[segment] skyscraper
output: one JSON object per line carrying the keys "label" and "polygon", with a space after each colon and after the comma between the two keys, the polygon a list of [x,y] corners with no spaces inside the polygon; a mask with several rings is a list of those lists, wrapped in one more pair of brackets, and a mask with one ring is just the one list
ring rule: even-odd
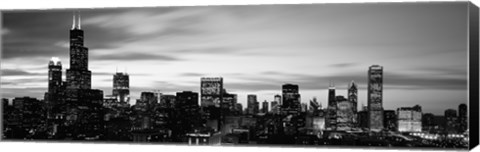
{"label": "skyscraper", "polygon": [[391,131],[396,131],[397,129],[397,119],[396,112],[393,110],[385,110],[384,113],[384,128]]}
{"label": "skyscraper", "polygon": [[277,101],[272,101],[271,104],[270,109],[271,113],[276,114],[280,113],[279,112],[279,105]]}
{"label": "skyscraper", "polygon": [[247,114],[253,115],[254,114],[258,113],[258,110],[256,110],[257,99],[256,95],[250,94],[248,95],[247,96]]}
{"label": "skyscraper", "polygon": [[117,72],[114,76],[113,74],[113,88],[112,95],[120,102],[129,102],[130,97],[129,96],[130,91],[129,90],[129,75],[126,73],[121,73]]}
{"label": "skyscraper", "polygon": [[60,97],[59,98],[60,92],[63,90],[62,85],[63,87],[62,74],[62,66],[60,60],[56,57],[51,57],[53,58],[49,61],[48,70],[48,91],[45,95],[44,99],[46,100],[48,107],[51,107],[57,103]]}
{"label": "skyscraper", "polygon": [[[66,112],[70,112],[64,117],[69,118],[73,118],[73,120],[68,120],[65,124],[71,129],[75,128],[77,131],[70,135],[75,136],[88,133],[89,136],[97,136],[101,134],[104,116],[103,111],[103,91],[94,89],[91,89],[91,72],[88,68],[88,48],[84,46],[84,33],[81,27],[80,15],[76,16],[74,14],[72,27],[70,30],[70,69],[67,69],[66,74],[66,88],[62,93],[62,100],[69,105],[65,108],[60,108]],[[78,111],[73,113],[68,111]]]}
{"label": "skyscraper", "polygon": [[455,109],[447,109],[444,114],[445,120],[445,131],[448,133],[458,133],[457,129],[459,125],[457,121],[458,121],[457,113]]}
{"label": "skyscraper", "polygon": [[382,99],[383,89],[383,67],[378,65],[373,65],[369,67],[368,76],[368,104],[369,118],[368,116],[369,122],[369,129],[374,130],[379,130],[383,129],[383,103]]}
{"label": "skyscraper", "polygon": [[337,126],[337,117],[336,119],[337,111],[337,106],[335,92],[335,87],[333,83],[332,82],[329,84],[328,95],[328,103],[326,116],[325,125],[326,129],[335,130]]}
{"label": "skyscraper", "polygon": [[198,93],[196,92],[188,91],[184,91],[182,92],[177,92],[176,95],[176,101],[175,106],[176,120],[178,121],[173,129],[173,132],[174,136],[183,136],[188,132],[193,131],[194,128],[199,126],[201,122],[201,116],[197,113],[199,113],[198,98]]}
{"label": "skyscraper", "polygon": [[353,109],[352,109],[354,113],[357,113],[357,110],[358,106],[357,108],[358,92],[358,87],[356,83],[352,80],[353,81],[349,84],[348,91],[348,101],[352,103]]}
{"label": "skyscraper", "polygon": [[265,100],[262,104],[262,111],[261,109],[262,113],[268,113],[268,102]]}
{"label": "skyscraper", "polygon": [[417,105],[413,107],[402,107],[397,109],[398,116],[397,117],[398,131],[401,132],[421,132],[422,130],[422,111],[421,106]]}
{"label": "skyscraper", "polygon": [[292,84],[286,84],[282,85],[282,111],[283,111],[289,114],[292,113],[297,113],[301,111],[300,98],[299,89],[298,85]]}
{"label": "skyscraper", "polygon": [[67,77],[67,89],[91,89],[91,72],[88,68],[88,48],[84,46],[84,32],[81,28],[81,24],[80,15],[78,15],[78,19],[74,14],[72,28],[70,31],[70,69],[68,69],[66,73]]}
{"label": "skyscraper", "polygon": [[353,128],[353,124],[354,114],[352,109],[352,103],[347,100],[344,96],[336,96],[337,109],[336,112],[336,130],[350,130]]}
{"label": "skyscraper", "polygon": [[274,96],[274,101],[276,101],[281,107],[282,103],[282,99],[281,95],[278,95],[278,94]]}
{"label": "skyscraper", "polygon": [[465,104],[460,104],[458,107],[458,116],[459,132],[461,133],[467,130],[468,128],[468,124],[467,120],[468,122],[467,115],[467,105]]}
{"label": "skyscraper", "polygon": [[202,107],[206,107],[211,106],[220,107],[220,103],[222,102],[223,90],[224,92],[223,85],[223,78],[219,77],[204,77],[202,78],[201,79],[201,86],[200,91],[201,89],[201,105]]}

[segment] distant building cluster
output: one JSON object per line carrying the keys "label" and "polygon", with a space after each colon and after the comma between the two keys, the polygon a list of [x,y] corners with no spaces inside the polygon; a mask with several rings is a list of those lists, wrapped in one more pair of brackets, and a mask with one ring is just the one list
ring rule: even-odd
{"label": "distant building cluster", "polygon": [[180,91],[173,94],[163,94],[157,91],[142,92],[134,105],[130,105],[130,79],[127,73],[116,72],[113,76],[112,95],[104,95],[103,91],[91,88],[91,72],[88,68],[88,48],[84,46],[84,38],[83,31],[80,27],[80,18],[74,16],[73,25],[70,31],[70,69],[66,70],[66,81],[62,80],[62,64],[58,58],[53,58],[48,64],[48,88],[43,100],[27,97],[15,97],[10,104],[8,99],[2,99],[3,115],[3,139],[78,140],[148,142],[169,143],[182,143],[192,145],[278,144],[295,145],[331,145],[433,147],[465,147],[468,142],[467,105],[462,103],[457,109],[446,109],[444,116],[440,116],[422,112],[422,108],[418,105],[411,107],[401,107],[396,110],[384,110],[383,105],[383,66],[373,65],[368,69],[367,106],[362,105],[361,110],[358,110],[358,85],[353,81],[348,84],[346,96],[339,95],[333,82],[329,84],[327,105],[323,106],[315,97],[308,102],[301,102],[300,86],[296,84],[282,84],[280,94],[273,95],[273,100],[260,102],[255,94],[248,94],[245,108],[238,101],[238,95],[226,91],[223,77],[204,77],[200,79],[200,93],[191,91]]}

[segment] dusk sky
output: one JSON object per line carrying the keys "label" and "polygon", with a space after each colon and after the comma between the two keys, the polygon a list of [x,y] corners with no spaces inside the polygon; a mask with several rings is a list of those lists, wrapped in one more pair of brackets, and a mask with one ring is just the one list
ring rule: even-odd
{"label": "dusk sky", "polygon": [[[81,9],[82,28],[85,32],[85,46],[89,48],[89,68],[92,72],[92,88],[104,90],[104,95],[112,94],[113,76],[118,66],[119,73],[126,71],[130,76],[131,95],[133,104],[142,91],[160,90],[163,94],[173,94],[182,90],[200,91],[200,77],[224,77],[224,86],[228,92],[238,94],[238,100],[245,108],[247,94],[256,94],[260,102],[273,100],[274,94],[281,94],[281,85],[287,83],[299,84],[302,103],[308,103],[314,96],[325,106],[327,102],[327,90],[330,81],[334,81],[337,89],[337,95],[347,95],[346,88],[353,79],[359,86],[358,106],[367,105],[367,73],[369,66],[376,64],[384,66],[384,83],[383,104],[385,110],[395,110],[399,107],[409,107],[420,104],[423,111],[443,115],[444,109],[457,109],[458,105],[467,101],[467,2],[450,3],[321,4],[313,5],[263,5],[241,6],[208,6],[102,9]],[[60,57],[65,72],[69,65],[69,31],[72,25],[72,17],[74,10],[43,10],[39,11],[3,11],[1,71],[1,95],[5,98],[29,96],[43,99],[43,94],[47,91],[48,63],[51,57]]]}

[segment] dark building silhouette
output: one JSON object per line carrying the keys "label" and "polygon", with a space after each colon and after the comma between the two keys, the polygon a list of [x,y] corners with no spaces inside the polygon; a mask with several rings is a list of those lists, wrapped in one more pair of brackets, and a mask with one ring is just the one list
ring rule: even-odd
{"label": "dark building silhouette", "polygon": [[258,113],[259,112],[258,107],[258,105],[257,96],[252,94],[248,94],[250,95],[247,95],[247,114],[252,115],[254,115]]}
{"label": "dark building silhouette", "polygon": [[335,91],[335,87],[333,83],[331,83],[329,84],[328,95],[328,103],[326,115],[325,126],[327,130],[336,130],[337,124],[337,111],[337,107]]}
{"label": "dark building silhouette", "polygon": [[222,98],[223,98],[222,105],[221,103],[222,115],[224,116],[229,115],[233,115],[238,114],[235,108],[235,106],[237,103],[237,94],[234,94],[228,93],[225,91],[223,92],[225,92]]}
{"label": "dark building silhouette", "polygon": [[74,14],[72,28],[70,31],[70,69],[66,71],[67,76],[66,89],[62,91],[61,100],[63,104],[57,108],[61,110],[57,112],[58,118],[53,126],[61,126],[60,128],[52,129],[61,132],[66,132],[64,139],[65,138],[83,139],[87,138],[96,139],[103,135],[104,112],[103,107],[103,91],[94,89],[91,89],[91,71],[88,70],[88,49],[84,45],[84,39],[83,30],[81,30],[80,15],[78,15],[78,19]]}
{"label": "dark building silhouette", "polygon": [[394,110],[384,110],[384,127],[386,130],[393,131],[397,131],[397,118],[396,111]]}
{"label": "dark building silhouette", "polygon": [[460,133],[461,133],[465,132],[468,128],[467,109],[467,105],[465,104],[460,104],[458,107],[458,122],[459,128],[458,128]]}
{"label": "dark building silhouette", "polygon": [[22,128],[26,130],[34,129],[38,126],[42,125],[44,121],[44,110],[41,101],[35,98],[27,97],[17,97],[12,100],[12,106],[16,111],[14,115],[18,118],[16,123]]}
{"label": "dark building silhouette", "polygon": [[314,97],[311,101],[310,99],[309,105],[310,103],[310,108],[309,110],[312,115],[317,116],[318,116],[318,113],[321,108],[321,104],[317,102],[317,98]]}
{"label": "dark building silhouette", "polygon": [[74,16],[73,21],[72,29],[70,31],[70,69],[67,69],[66,75],[67,83],[67,89],[91,89],[91,72],[88,68],[88,48],[84,46],[84,32],[81,28],[80,19],[80,15],[78,15],[78,22],[76,16]]}
{"label": "dark building silhouette", "polygon": [[430,132],[434,132],[436,129],[437,124],[435,122],[435,116],[431,113],[426,113],[422,115],[422,131]]}
{"label": "dark building silhouette", "polygon": [[204,77],[202,78],[201,79],[201,89],[200,87],[201,93],[201,107],[206,107],[211,106],[220,107],[220,102],[221,104],[224,89],[223,88],[223,78],[219,77]]}
{"label": "dark building silhouette", "polygon": [[200,109],[198,105],[198,93],[190,91],[184,91],[182,92],[177,92],[176,94],[175,113],[175,120],[174,127],[172,128],[174,136],[179,137],[184,137],[188,132],[192,132],[195,128],[200,126],[201,124],[201,117],[199,114]]}
{"label": "dark building silhouette", "polygon": [[154,92],[141,92],[140,99],[138,99],[135,105],[134,109],[138,112],[144,113],[149,112],[151,112],[156,105],[157,105],[158,101],[157,101],[158,99]]}
{"label": "dark building silhouette", "polygon": [[65,90],[65,88],[64,84],[62,80],[62,65],[59,59],[55,57],[51,57],[53,58],[49,61],[48,68],[48,92],[46,92],[44,98],[46,105],[47,115],[48,119],[52,119],[53,118],[55,113],[58,113],[59,108],[54,108],[59,106],[59,104],[63,104],[61,100],[63,90]]}
{"label": "dark building silhouette", "polygon": [[[2,98],[2,108],[5,109],[9,106],[9,100],[5,98]],[[4,110],[3,109],[3,111],[4,111]]]}
{"label": "dark building silhouette", "polygon": [[369,128],[372,130],[379,130],[383,129],[383,98],[383,67],[378,65],[373,65],[369,67],[368,76],[368,99],[369,121]]}
{"label": "dark building silhouette", "polygon": [[113,74],[113,86],[112,95],[120,102],[129,102],[130,98],[129,96],[130,92],[129,87],[129,75],[126,73],[121,73],[117,72],[114,76]]}
{"label": "dark building silhouette", "polygon": [[62,66],[61,62],[58,58],[54,57],[49,61],[48,70],[48,96],[46,96],[46,99],[53,99],[56,97],[52,97],[59,94],[60,91],[61,93],[62,87]]}
{"label": "dark building silhouette", "polygon": [[158,103],[157,99],[158,101],[157,95],[156,97],[155,93],[151,92],[141,92],[141,95],[140,100],[144,101],[145,102],[150,106],[153,106],[157,104]]}
{"label": "dark building silhouette", "polygon": [[363,111],[359,111],[357,115],[358,125],[359,128],[368,128],[368,110],[361,110]]}
{"label": "dark building silhouette", "polygon": [[445,120],[445,131],[448,133],[458,133],[458,126],[459,126],[458,122],[457,111],[454,109],[447,109],[444,114]]}
{"label": "dark building silhouette", "polygon": [[268,102],[265,100],[262,104],[262,113],[268,113]]}
{"label": "dark building silhouette", "polygon": [[173,108],[175,107],[175,103],[176,97],[175,95],[162,95],[161,101],[160,102],[160,106],[167,108]]}
{"label": "dark building silhouette", "polygon": [[286,84],[282,85],[282,113],[285,114],[295,114],[301,111],[300,98],[299,89],[298,85],[292,84]]}

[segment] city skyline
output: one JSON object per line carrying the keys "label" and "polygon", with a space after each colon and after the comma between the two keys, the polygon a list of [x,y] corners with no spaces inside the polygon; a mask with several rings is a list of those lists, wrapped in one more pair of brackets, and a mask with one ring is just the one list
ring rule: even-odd
{"label": "city skyline", "polygon": [[[372,7],[368,4],[267,6],[177,7],[126,9],[82,10],[82,29],[86,29],[85,34],[85,44],[90,50],[89,68],[92,72],[92,88],[104,90],[104,95],[111,94],[114,74],[117,68],[128,68],[127,72],[130,76],[131,104],[140,97],[140,92],[158,90],[165,94],[172,94],[183,91],[200,92],[200,77],[223,77],[224,88],[230,93],[238,94],[239,102],[246,108],[247,94],[256,94],[258,101],[273,101],[275,94],[281,94],[281,85],[287,83],[298,84],[302,103],[308,103],[314,96],[326,107],[329,81],[334,81],[337,95],[347,96],[347,87],[352,80],[358,84],[358,106],[367,105],[367,93],[366,88],[368,67],[374,64],[382,65],[384,69],[384,84],[383,105],[386,110],[406,106],[421,105],[425,111],[441,115],[446,108],[455,108],[458,104],[467,103],[467,62],[462,60],[467,56],[466,39],[466,18],[461,18],[464,5],[439,3],[434,5],[410,4],[383,5],[385,7]],[[50,57],[57,56],[61,59],[64,69],[68,69],[68,29],[71,25],[72,10],[53,10],[49,12],[10,12],[4,13],[2,65],[2,97],[10,98],[24,96],[41,98],[47,89],[47,67]],[[423,13],[412,17],[412,13]]]}

